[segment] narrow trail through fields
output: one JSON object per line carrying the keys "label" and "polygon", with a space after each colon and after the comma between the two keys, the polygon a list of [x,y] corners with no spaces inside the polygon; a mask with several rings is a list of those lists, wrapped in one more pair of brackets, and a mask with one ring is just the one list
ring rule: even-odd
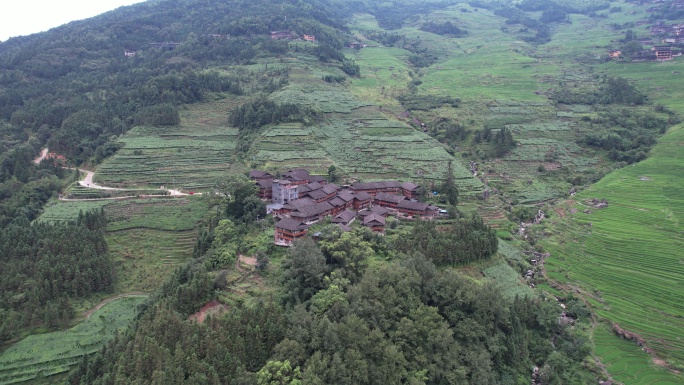
{"label": "narrow trail through fields", "polygon": [[121,294],[105,299],[98,304],[89,310],[83,313],[83,318],[87,319],[95,312],[100,309],[107,304],[111,302],[122,298],[133,297],[147,297],[148,294],[141,292],[131,292],[127,293]]}
{"label": "narrow trail through fields", "polygon": [[[85,178],[79,181],[78,184],[82,187],[99,190],[120,191],[129,191],[129,189],[110,187],[100,185],[93,182],[95,173],[96,172],[78,168],[80,172],[85,173]],[[102,200],[125,199],[131,198],[135,196],[128,197],[101,198],[79,199],[74,199],[60,198],[60,200],[69,201],[95,201]],[[169,196],[173,197],[193,195],[201,195],[201,193],[188,194],[176,189],[165,189]],[[44,148],[41,152],[39,157],[33,160],[34,164],[38,164],[50,154],[48,148]],[[158,195],[143,195],[140,197],[158,197]],[[67,169],[74,169],[70,167],[63,167]]]}

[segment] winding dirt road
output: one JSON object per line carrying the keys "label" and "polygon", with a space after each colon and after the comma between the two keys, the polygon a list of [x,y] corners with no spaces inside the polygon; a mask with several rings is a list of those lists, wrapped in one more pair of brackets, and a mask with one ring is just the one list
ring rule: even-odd
{"label": "winding dirt road", "polygon": [[[94,172],[79,168],[78,170],[83,173],[85,173],[85,179],[78,181],[79,185],[83,187],[102,190],[117,191],[127,191],[131,189],[127,189],[103,186],[92,182],[95,174]],[[196,195],[201,195],[201,193],[188,194],[178,190],[174,189],[166,189],[169,195],[173,197],[181,196]],[[48,156],[49,152],[48,148],[44,148],[41,152],[39,157],[35,158],[33,162],[36,164],[38,164],[44,159]],[[86,199],[89,200],[116,199],[122,199],[120,198],[96,198],[92,199]],[[68,167],[64,167],[68,169],[73,169]],[[87,200],[85,199],[77,199],[80,200]]]}

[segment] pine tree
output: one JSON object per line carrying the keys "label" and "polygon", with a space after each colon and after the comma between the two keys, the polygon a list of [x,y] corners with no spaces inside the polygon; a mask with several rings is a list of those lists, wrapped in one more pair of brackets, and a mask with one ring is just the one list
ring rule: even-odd
{"label": "pine tree", "polygon": [[445,195],[449,204],[455,206],[458,204],[459,192],[455,182],[453,174],[452,162],[451,159],[448,163],[448,166],[444,182],[442,186],[442,191]]}

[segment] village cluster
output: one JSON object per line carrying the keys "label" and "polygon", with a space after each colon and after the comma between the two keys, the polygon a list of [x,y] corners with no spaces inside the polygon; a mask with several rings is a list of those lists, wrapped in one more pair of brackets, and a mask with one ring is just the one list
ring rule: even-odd
{"label": "village cluster", "polygon": [[350,185],[341,187],[320,176],[310,175],[306,169],[292,169],[277,177],[264,171],[254,170],[250,173],[250,178],[254,180],[259,190],[259,197],[263,200],[273,202],[267,205],[267,212],[273,215],[277,220],[274,237],[276,245],[290,246],[294,240],[305,237],[309,227],[328,216],[332,217],[331,222],[339,225],[342,230],[349,231],[351,223],[357,219],[365,226],[378,233],[384,233],[386,218],[390,215],[402,218],[431,219],[444,212],[437,207],[417,200],[419,186],[411,182],[387,181],[362,183],[358,182]]}
{"label": "village cluster", "polygon": [[[674,56],[681,56],[684,45],[684,24],[668,24],[664,21],[660,20],[649,26],[649,22],[645,20],[636,21],[635,26],[644,26],[649,30],[651,37],[636,39],[641,43],[644,48],[651,47],[628,57],[632,61],[646,61],[650,60],[665,61],[672,60]],[[646,10],[652,13],[658,11],[663,7],[668,6],[664,0],[653,0],[654,5]],[[609,58],[616,60],[621,60],[625,54],[620,50],[613,50],[609,51]],[[669,5],[675,11],[680,11],[684,10],[684,1],[678,0]]]}

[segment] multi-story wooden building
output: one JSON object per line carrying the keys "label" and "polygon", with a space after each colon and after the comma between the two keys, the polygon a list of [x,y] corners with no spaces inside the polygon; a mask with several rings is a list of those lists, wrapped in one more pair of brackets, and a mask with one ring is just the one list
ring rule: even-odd
{"label": "multi-story wooden building", "polygon": [[283,219],[275,224],[275,244],[281,246],[290,246],[296,240],[306,236],[308,227],[297,220],[293,219]]}

